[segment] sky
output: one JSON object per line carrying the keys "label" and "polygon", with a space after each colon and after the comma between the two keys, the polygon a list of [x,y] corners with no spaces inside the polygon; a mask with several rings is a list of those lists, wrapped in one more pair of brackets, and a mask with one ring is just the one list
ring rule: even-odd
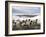
{"label": "sky", "polygon": [[16,6],[14,7],[13,5],[12,10],[12,14],[13,16],[18,15],[40,15],[40,7],[28,7]]}

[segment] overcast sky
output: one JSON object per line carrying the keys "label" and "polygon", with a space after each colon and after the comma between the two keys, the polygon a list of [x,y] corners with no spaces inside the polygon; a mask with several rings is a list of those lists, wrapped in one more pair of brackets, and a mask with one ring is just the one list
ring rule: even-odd
{"label": "overcast sky", "polygon": [[40,13],[40,7],[24,7],[16,6],[18,7],[13,7],[12,10],[13,15],[39,15]]}

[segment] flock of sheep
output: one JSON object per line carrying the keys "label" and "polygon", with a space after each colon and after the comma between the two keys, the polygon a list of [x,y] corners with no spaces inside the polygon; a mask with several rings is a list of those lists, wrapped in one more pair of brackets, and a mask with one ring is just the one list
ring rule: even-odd
{"label": "flock of sheep", "polygon": [[19,20],[16,20],[16,23],[15,20],[12,20],[12,21],[13,28],[11,29],[16,30],[25,30],[36,29],[40,29],[40,24],[37,23],[38,19],[34,20],[36,21],[29,20],[31,19],[28,19],[24,20],[21,21]]}

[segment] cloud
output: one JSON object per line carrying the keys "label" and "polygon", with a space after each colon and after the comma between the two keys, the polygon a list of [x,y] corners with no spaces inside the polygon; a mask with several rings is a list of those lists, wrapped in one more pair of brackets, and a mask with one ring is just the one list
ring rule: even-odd
{"label": "cloud", "polygon": [[17,6],[19,7],[13,7],[12,10],[13,15],[21,14],[20,15],[22,14],[27,15],[34,15],[32,14],[39,15],[40,13],[40,7],[21,7]]}

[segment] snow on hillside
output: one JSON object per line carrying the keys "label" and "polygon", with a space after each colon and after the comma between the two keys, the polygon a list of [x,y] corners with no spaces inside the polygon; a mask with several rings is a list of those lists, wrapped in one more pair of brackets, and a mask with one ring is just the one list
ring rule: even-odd
{"label": "snow on hillside", "polygon": [[21,17],[17,16],[13,16],[12,19],[16,21],[16,20],[20,20],[20,21],[28,19],[33,20],[31,21],[38,19],[38,21],[36,22],[40,23],[40,15],[33,17],[29,17],[23,16]]}

